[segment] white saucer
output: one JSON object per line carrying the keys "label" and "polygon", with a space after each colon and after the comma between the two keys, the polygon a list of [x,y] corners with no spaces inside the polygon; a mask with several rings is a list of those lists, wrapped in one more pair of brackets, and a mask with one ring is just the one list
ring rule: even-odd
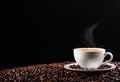
{"label": "white saucer", "polygon": [[87,72],[91,72],[104,71],[115,69],[117,67],[113,64],[109,63],[103,64],[106,65],[112,66],[110,68],[100,69],[78,69],[72,68],[69,66],[75,65],[79,65],[76,63],[70,63],[72,64],[68,64],[64,65],[64,68],[68,70],[76,71]]}

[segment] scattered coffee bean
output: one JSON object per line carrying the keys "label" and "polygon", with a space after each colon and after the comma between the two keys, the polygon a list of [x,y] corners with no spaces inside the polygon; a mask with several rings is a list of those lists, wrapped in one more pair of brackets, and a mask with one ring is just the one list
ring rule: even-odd
{"label": "scattered coffee bean", "polygon": [[82,66],[76,65],[71,65],[70,68],[75,69],[85,69],[81,67]]}
{"label": "scattered coffee bean", "polygon": [[107,65],[103,65],[101,66],[97,69],[102,69],[111,68],[111,66]]}

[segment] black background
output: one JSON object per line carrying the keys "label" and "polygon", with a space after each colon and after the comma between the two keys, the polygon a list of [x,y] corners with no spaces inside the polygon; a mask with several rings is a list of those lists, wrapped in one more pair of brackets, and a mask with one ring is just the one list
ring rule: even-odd
{"label": "black background", "polygon": [[[38,3],[34,2],[32,3],[32,7],[34,11],[34,13],[32,16],[32,22],[33,26],[32,31],[32,36],[33,44],[36,48],[35,47],[35,51],[39,53],[38,55],[40,55],[37,57],[43,57],[42,60],[42,61],[46,62],[47,61],[52,61],[67,60],[72,59],[73,51],[72,53],[73,48],[80,47],[86,47],[80,44],[82,44],[80,37],[81,32],[86,28],[92,25],[101,20],[102,20],[102,23],[96,28],[94,32],[94,36],[96,43],[96,47],[102,47],[106,49],[108,50],[106,51],[111,51],[114,55],[114,60],[118,60],[119,62],[119,49],[120,41],[119,37],[120,33],[119,34],[120,20],[120,4],[119,0],[114,1],[112,0],[66,0],[51,0],[53,1],[48,1],[48,8],[47,13],[43,6]],[[49,57],[51,58],[46,58]]]}
{"label": "black background", "polygon": [[[32,36],[30,40],[31,41],[32,41],[29,45],[28,43],[30,49],[27,49],[28,53],[25,53],[21,55],[17,55],[20,57],[14,62],[18,62],[14,65],[16,66],[33,64],[44,63],[58,62],[65,61],[74,61],[73,54],[73,49],[77,47],[86,47],[83,43],[80,38],[81,34],[85,28],[87,28],[92,25],[99,21],[102,21],[99,25],[94,31],[94,38],[96,43],[96,47],[102,47],[109,51],[113,53],[114,57],[113,61],[120,61],[120,33],[120,29],[119,31],[120,25],[120,1],[118,0],[50,0],[47,2],[36,1],[32,1],[25,3],[24,2],[24,7],[21,7],[21,4],[17,3],[16,8],[16,15],[15,17],[16,21],[16,25],[20,27],[21,26],[28,27],[28,30],[24,31],[27,32],[32,26]],[[24,63],[17,63],[21,61],[21,58]],[[30,35],[31,37],[31,34],[27,34],[26,38]],[[25,51],[25,49],[21,49],[21,51]],[[22,46],[26,49],[27,47]]]}

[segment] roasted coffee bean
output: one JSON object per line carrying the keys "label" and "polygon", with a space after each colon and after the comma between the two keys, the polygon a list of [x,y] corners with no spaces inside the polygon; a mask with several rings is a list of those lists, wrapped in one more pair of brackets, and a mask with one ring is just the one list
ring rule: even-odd
{"label": "roasted coffee bean", "polygon": [[98,68],[99,69],[104,69],[112,67],[107,65],[103,65]]}
{"label": "roasted coffee bean", "polygon": [[71,66],[70,67],[70,68],[75,69],[85,69],[83,68],[78,65],[73,65]]}
{"label": "roasted coffee bean", "polygon": [[[109,71],[101,72],[94,72],[96,73],[92,72],[91,73],[79,72],[71,71],[64,69],[64,65],[70,63],[74,63],[72,62],[64,62],[60,63],[44,64],[35,65],[31,66],[21,67],[10,69],[5,69],[0,71],[0,82],[120,82],[120,63],[118,62],[110,62],[113,63],[117,66],[115,69]],[[75,65],[71,66],[71,68],[78,69],[85,69],[83,68],[82,68],[78,65]],[[110,68],[109,66],[105,65],[104,65],[99,68],[99,69]]]}

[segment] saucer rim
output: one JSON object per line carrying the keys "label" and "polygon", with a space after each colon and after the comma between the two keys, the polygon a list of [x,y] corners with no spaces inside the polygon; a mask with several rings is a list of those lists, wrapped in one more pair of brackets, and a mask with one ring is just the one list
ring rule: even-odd
{"label": "saucer rim", "polygon": [[88,69],[73,69],[68,66],[73,65],[79,65],[76,63],[72,63],[64,65],[64,68],[68,70],[77,71],[82,71],[80,72],[84,71],[82,72],[91,71],[106,71],[111,70],[116,68],[116,65],[112,63],[106,63],[103,65],[108,65],[112,67],[105,69],[94,69],[96,70]]}

